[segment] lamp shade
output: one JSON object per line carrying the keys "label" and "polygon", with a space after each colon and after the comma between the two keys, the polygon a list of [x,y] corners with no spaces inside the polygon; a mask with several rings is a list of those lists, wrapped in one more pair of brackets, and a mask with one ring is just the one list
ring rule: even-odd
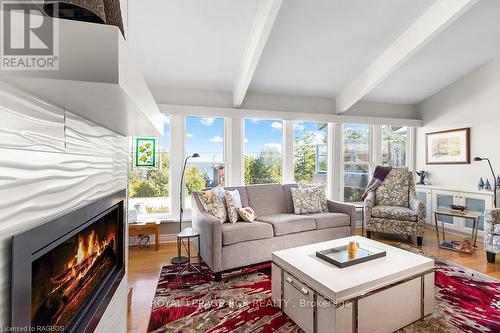
{"label": "lamp shade", "polygon": [[480,157],[474,157],[474,159],[472,160],[477,161],[481,161],[484,159]]}
{"label": "lamp shade", "polygon": [[[54,17],[56,14],[59,18],[68,19],[102,24],[106,23],[106,15],[105,11],[104,0],[45,0],[44,9],[48,16]],[[55,10],[57,5],[58,9]]]}
{"label": "lamp shade", "polygon": [[104,5],[106,20],[106,24],[115,26],[119,28],[122,33],[123,36],[126,37],[125,36],[122,17],[121,13],[120,0],[104,0]]}
{"label": "lamp shade", "polygon": [[195,153],[190,157],[194,158],[198,158],[201,156],[197,153]]}
{"label": "lamp shade", "polygon": [[[120,0],[45,0],[44,7],[46,14],[52,17],[57,16],[58,18],[89,22],[94,23],[105,24],[117,26],[125,37],[121,11]],[[55,10],[57,5],[59,9]]]}

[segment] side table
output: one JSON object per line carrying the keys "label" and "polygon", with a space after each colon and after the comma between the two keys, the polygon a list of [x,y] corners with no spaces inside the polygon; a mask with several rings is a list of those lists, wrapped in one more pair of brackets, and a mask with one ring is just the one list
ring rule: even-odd
{"label": "side table", "polygon": [[361,218],[362,224],[362,235],[360,236],[364,236],[364,213],[365,207],[364,203],[356,203],[355,205],[355,209],[358,210],[358,209],[361,210],[361,214],[362,214]]}
{"label": "side table", "polygon": [[154,222],[139,222],[129,223],[128,228],[129,236],[148,235],[155,234],[155,250],[159,252],[160,238],[160,221],[156,221]]}
{"label": "side table", "polygon": [[[460,211],[449,209],[442,209],[434,211],[435,221],[435,226],[438,244],[440,248],[468,254],[473,254],[476,248],[478,228],[479,228],[479,218],[481,217],[481,213],[472,211]],[[442,227],[442,236],[443,240],[441,243],[440,239],[438,227],[438,222],[439,216],[447,216],[463,218],[473,220],[473,225],[471,231],[471,239],[473,243],[470,250],[466,251],[456,247],[444,246],[450,243],[445,241],[445,225],[444,221],[441,221]]]}
{"label": "side table", "polygon": [[[178,274],[181,275],[186,271],[193,269],[201,274],[202,271],[201,266],[201,259],[200,250],[201,246],[200,239],[200,233],[192,228],[189,227],[182,230],[177,236],[177,245],[178,257],[181,257],[182,253],[182,246],[186,247],[187,258],[188,259],[186,263],[177,263],[178,269],[179,270]],[[198,263],[197,267],[191,263],[192,256],[191,255],[191,239],[197,239],[197,243],[198,247],[196,251],[196,256]],[[184,241],[187,240],[187,247]]]}

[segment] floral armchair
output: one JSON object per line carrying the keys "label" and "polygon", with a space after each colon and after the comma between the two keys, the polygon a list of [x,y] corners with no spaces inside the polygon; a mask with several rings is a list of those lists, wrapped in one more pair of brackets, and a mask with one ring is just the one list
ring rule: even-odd
{"label": "floral armchair", "polygon": [[371,232],[384,232],[417,237],[417,244],[422,245],[424,230],[425,206],[423,202],[417,199],[413,177],[412,173],[406,168],[393,168],[379,187],[373,191],[369,193],[365,200],[365,218],[367,233],[367,237],[371,238]]}
{"label": "floral armchair", "polygon": [[495,257],[496,253],[500,253],[500,207],[495,209],[488,210],[485,212],[484,231],[484,245],[487,256],[487,261],[491,263],[495,263]]}

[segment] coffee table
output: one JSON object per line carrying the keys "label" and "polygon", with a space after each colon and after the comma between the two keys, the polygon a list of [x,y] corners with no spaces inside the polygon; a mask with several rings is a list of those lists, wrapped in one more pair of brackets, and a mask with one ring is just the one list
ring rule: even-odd
{"label": "coffee table", "polygon": [[[433,312],[434,306],[434,261],[423,256],[359,236],[345,238],[279,251],[272,253],[272,297],[274,302],[307,333],[335,332],[339,333],[358,332],[393,332]],[[348,244],[350,240],[385,250],[387,256],[344,268],[339,268],[317,257],[315,252]]]}

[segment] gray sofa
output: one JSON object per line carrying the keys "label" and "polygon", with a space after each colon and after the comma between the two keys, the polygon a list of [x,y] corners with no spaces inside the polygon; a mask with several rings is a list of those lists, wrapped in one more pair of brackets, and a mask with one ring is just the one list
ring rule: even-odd
{"label": "gray sofa", "polygon": [[218,219],[206,212],[199,198],[199,193],[192,193],[192,227],[201,233],[201,256],[205,262],[215,274],[216,280],[220,280],[223,271],[271,260],[271,253],[275,251],[329,240],[349,236],[355,234],[355,206],[347,204],[328,200],[328,213],[322,213],[299,215],[294,214],[294,209],[290,189],[298,186],[294,184],[282,185],[278,184],[266,184],[237,187],[227,187],[226,190],[239,190],[243,206],[249,206],[253,208],[257,215],[256,221],[252,222],[221,223]]}

